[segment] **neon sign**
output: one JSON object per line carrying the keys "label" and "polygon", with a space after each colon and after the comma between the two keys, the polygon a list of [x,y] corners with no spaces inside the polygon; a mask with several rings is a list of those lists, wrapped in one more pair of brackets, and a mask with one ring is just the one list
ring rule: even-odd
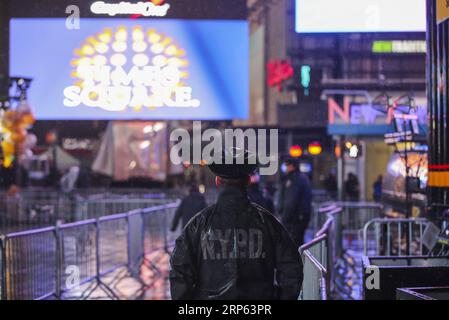
{"label": "neon sign", "polygon": [[[328,98],[328,123],[332,125],[335,124],[360,125],[374,125],[391,124],[395,117],[398,117],[399,113],[391,109],[387,114],[381,111],[381,106],[369,104],[353,104],[348,97],[344,97],[343,108],[332,98]],[[425,106],[417,106],[416,113],[413,117],[417,120],[419,124],[425,124],[427,117],[427,110]],[[396,109],[401,109],[401,106],[397,106]]]}
{"label": "neon sign", "polygon": [[271,87],[277,87],[278,91],[280,92],[282,88],[282,84],[286,81],[292,78],[294,74],[293,68],[288,61],[272,61],[267,64],[268,74],[268,85]]}
{"label": "neon sign", "polygon": [[75,68],[70,75],[76,80],[75,84],[64,89],[64,107],[76,107],[83,105],[90,107],[96,107],[109,111],[125,111],[128,107],[138,112],[143,108],[174,107],[186,107],[195,108],[200,106],[200,101],[193,98],[193,89],[185,84],[188,74],[185,68],[188,64],[184,51],[170,38],[158,33],[153,29],[144,30],[141,26],[136,26],[129,30],[125,27],[118,27],[117,30],[105,29],[102,33],[89,37],[75,52],[76,58],[72,60],[71,65]]}
{"label": "neon sign", "polygon": [[97,1],[92,4],[90,9],[92,13],[97,14],[105,14],[111,16],[119,15],[123,14],[136,15],[140,15],[148,17],[151,16],[161,17],[166,16],[168,11],[171,5],[166,3],[162,4],[163,1],[157,0],[153,0],[148,2],[140,2],[136,3],[124,2],[110,4],[102,1]]}

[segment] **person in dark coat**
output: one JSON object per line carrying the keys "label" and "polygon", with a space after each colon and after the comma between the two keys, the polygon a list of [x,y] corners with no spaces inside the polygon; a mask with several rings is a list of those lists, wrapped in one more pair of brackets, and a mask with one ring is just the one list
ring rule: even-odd
{"label": "person in dark coat", "polygon": [[291,238],[278,220],[269,212],[260,206],[248,200],[247,189],[249,178],[256,168],[247,152],[232,149],[234,160],[244,156],[245,164],[210,164],[209,167],[216,176],[216,183],[219,188],[219,196],[216,203],[202,211],[189,222],[181,235],[176,241],[175,248],[171,258],[170,285],[172,299],[180,300],[191,299],[225,300],[250,299],[254,300],[297,299],[302,285],[303,269],[300,255]]}
{"label": "person in dark coat", "polygon": [[352,173],[349,173],[347,179],[345,183],[345,199],[348,201],[352,201],[356,202],[359,201],[360,197],[360,186],[359,181],[356,175]]}
{"label": "person in dark coat", "polygon": [[312,195],[311,184],[308,177],[306,175],[299,172],[299,165],[296,159],[290,159],[286,160],[287,174],[281,183],[279,203],[279,212],[282,222],[289,232],[295,243],[299,248],[304,242],[304,235],[310,221]]}
{"label": "person in dark coat", "polygon": [[338,192],[338,187],[337,180],[335,174],[331,173],[329,173],[324,182],[324,187],[330,198],[335,199],[337,198]]}
{"label": "person in dark coat", "polygon": [[250,181],[248,188],[248,196],[249,200],[261,206],[265,209],[271,212],[275,211],[274,210],[274,204],[272,200],[270,198],[263,194],[262,190],[261,190],[259,181],[260,177],[256,174],[256,175],[251,176]]}
{"label": "person in dark coat", "polygon": [[179,206],[176,211],[174,218],[172,222],[171,231],[173,232],[177,229],[180,219],[182,222],[183,229],[190,220],[194,216],[206,207],[206,202],[204,196],[200,193],[197,185],[192,184],[190,188],[189,194],[183,198]]}
{"label": "person in dark coat", "polygon": [[381,175],[380,174],[375,182],[374,181],[373,188],[373,197],[374,201],[379,202],[381,201],[382,197],[382,192],[383,176]]}

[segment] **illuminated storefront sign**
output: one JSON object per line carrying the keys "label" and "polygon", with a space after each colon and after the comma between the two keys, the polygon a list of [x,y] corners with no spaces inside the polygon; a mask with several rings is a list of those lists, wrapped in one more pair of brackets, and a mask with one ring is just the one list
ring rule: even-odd
{"label": "illuminated storefront sign", "polygon": [[165,1],[157,0],[151,0],[153,1],[133,3],[128,2],[112,3],[106,3],[102,1],[98,1],[94,2],[91,6],[91,12],[95,14],[102,15],[102,14],[111,16],[122,15],[141,15],[147,17],[151,16],[160,17],[166,16],[168,11],[170,8],[170,4],[166,3],[162,3]]}
{"label": "illuminated storefront sign", "polygon": [[422,40],[409,40],[411,41],[403,40],[405,41],[397,40],[391,41],[374,41],[372,45],[372,53],[390,54],[412,53],[427,53],[427,46],[426,41]]}
{"label": "illuminated storefront sign", "polygon": [[149,19],[109,18],[83,18],[82,26],[77,32],[59,27],[65,20],[52,18],[11,19],[11,50],[10,69],[12,75],[26,76],[35,79],[28,95],[38,120],[216,120],[247,119],[249,111],[249,55],[248,22],[237,20]]}
{"label": "illuminated storefront sign", "polygon": [[[354,125],[362,124],[390,124],[393,119],[393,112],[387,113],[383,112],[381,106],[365,104],[352,104],[346,97],[343,108],[333,99],[329,97],[328,102],[329,124],[356,124]],[[420,123],[426,123],[426,108],[418,106],[416,110]],[[400,106],[396,107],[400,109]]]}
{"label": "illuminated storefront sign", "polygon": [[[338,134],[382,135],[391,131],[393,122],[395,119],[395,113],[392,109],[389,113],[383,111],[384,107],[377,105],[352,103],[348,97],[344,98],[343,106],[341,106],[332,98],[328,98],[328,130],[329,134],[340,135]],[[426,127],[427,111],[425,106],[417,106],[415,117],[418,121],[414,126],[422,129],[422,133],[426,132]],[[406,106],[396,106],[397,110],[403,110]],[[398,115],[402,114],[399,111]]]}
{"label": "illuminated storefront sign", "polygon": [[[176,45],[173,40],[158,33],[153,29],[144,30],[141,26],[135,26],[131,31],[124,27],[120,27],[116,30],[106,29],[101,33],[88,38],[82,46],[75,51],[76,58],[70,63],[75,67],[71,75],[76,79],[75,85],[69,86],[64,89],[64,106],[69,107],[76,107],[82,105],[90,107],[98,107],[108,111],[123,111],[129,107],[139,112],[143,107],[153,108],[160,107],[200,107],[200,100],[192,98],[193,92],[192,88],[184,84],[187,77],[185,67],[189,64],[185,57],[185,52]],[[130,50],[132,54],[127,54]]]}

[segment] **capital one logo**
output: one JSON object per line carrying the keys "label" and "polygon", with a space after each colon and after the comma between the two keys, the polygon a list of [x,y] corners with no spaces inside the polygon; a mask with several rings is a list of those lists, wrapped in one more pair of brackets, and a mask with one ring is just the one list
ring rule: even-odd
{"label": "capital one logo", "polygon": [[166,16],[170,8],[170,4],[166,3],[164,4],[165,0],[150,0],[142,3],[142,1],[135,3],[121,1],[120,3],[106,3],[102,1],[97,1],[92,4],[90,9],[92,13],[102,15],[100,14],[105,14],[110,16],[114,16],[120,14],[130,14],[132,18],[136,18],[140,16],[144,16],[148,17],[152,16],[157,17],[161,17]]}
{"label": "capital one logo", "polygon": [[107,28],[98,33],[87,38],[74,52],[74,58],[70,63],[73,69],[70,76],[74,79],[74,84],[65,88],[63,103],[65,107],[75,108],[81,105],[116,112],[129,111],[140,112],[145,110],[163,107],[196,108],[200,106],[200,101],[194,98],[194,93],[192,88],[186,85],[188,77],[186,52],[179,46],[173,38],[162,34],[151,28],[145,29],[141,26],[137,25],[132,27],[120,26],[116,28]]}
{"label": "capital one logo", "polygon": [[[106,14],[110,16],[114,16],[118,14],[131,14],[131,18],[135,19],[141,16],[166,16],[170,6],[169,4],[165,3],[165,0],[152,0],[145,2],[132,3],[126,2],[122,2],[114,4],[109,4],[102,1],[96,1],[91,6],[91,12],[95,14]],[[70,5],[66,7],[66,13],[68,16],[66,19],[66,28],[69,30],[76,30],[80,29],[80,8],[76,5]]]}

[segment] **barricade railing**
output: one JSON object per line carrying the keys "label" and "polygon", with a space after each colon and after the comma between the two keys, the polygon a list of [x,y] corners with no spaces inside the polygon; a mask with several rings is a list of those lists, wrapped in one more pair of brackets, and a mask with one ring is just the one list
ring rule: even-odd
{"label": "barricade railing", "polygon": [[0,236],[0,300],[4,295],[5,280],[4,273],[5,275],[4,264],[5,259],[4,244],[4,236]]}
{"label": "barricade railing", "polygon": [[[173,203],[160,205],[145,209],[137,209],[126,213],[107,216],[21,232],[7,234],[0,241],[0,262],[1,298],[6,300],[25,299],[78,299],[99,298],[97,293],[101,292],[111,299],[120,299],[117,286],[123,279],[130,277],[140,283],[136,295],[141,294],[150,287],[157,277],[166,276],[158,265],[158,260],[148,254],[159,253],[158,259],[169,251],[177,234],[168,232],[169,224],[180,201],[178,201]],[[143,267],[150,267],[154,272],[153,279],[142,278]]]}
{"label": "barricade railing", "polygon": [[323,251],[326,251],[325,244],[328,235],[324,234],[301,247],[301,254],[303,261],[303,270],[304,274],[302,296],[302,300],[327,300],[328,292],[328,278],[327,269],[324,265],[322,260],[320,263],[318,256],[322,258]]}
{"label": "barricade railing", "polygon": [[58,278],[56,266],[58,265],[58,248],[56,238],[56,227],[49,227],[40,229],[9,234],[4,237],[3,248],[3,275],[2,298],[6,300],[18,299],[19,300],[38,300],[54,298],[57,296],[57,280]]}
{"label": "barricade railing", "polygon": [[326,212],[326,209],[331,208],[341,208],[341,213],[335,216],[335,229],[336,245],[335,252],[339,257],[343,252],[343,247],[346,249],[362,250],[363,242],[362,232],[364,227],[367,222],[373,219],[383,217],[383,207],[381,204],[372,202],[343,202],[326,202],[319,204],[314,204],[312,215],[313,222],[311,226],[313,231],[317,232],[325,222],[327,218],[327,214],[322,214],[322,211]]}
{"label": "barricade railing", "polygon": [[423,255],[426,249],[423,243],[423,234],[429,220],[422,218],[377,218],[369,221],[365,224],[363,231],[363,251],[364,255],[389,256],[400,256]]}
{"label": "barricade railing", "polygon": [[20,191],[20,194],[11,195],[3,194],[0,197],[0,233],[8,233],[26,230],[32,228],[40,228],[49,226],[53,226],[58,222],[67,223],[89,219],[98,218],[105,215],[109,215],[127,212],[137,209],[141,209],[173,202],[180,197],[174,197],[174,194],[152,193],[146,193],[120,194],[108,192],[102,193],[78,193],[66,194],[61,192],[49,191],[47,195],[45,192]]}
{"label": "barricade railing", "polygon": [[316,234],[313,240],[301,246],[300,251],[303,262],[304,274],[302,297],[303,300],[327,300],[332,287],[331,283],[332,279],[332,269],[334,258],[334,248],[335,246],[333,242],[334,236],[333,232],[335,215],[341,212],[341,208],[331,205],[319,209],[319,213],[327,217],[326,221],[321,228]]}

